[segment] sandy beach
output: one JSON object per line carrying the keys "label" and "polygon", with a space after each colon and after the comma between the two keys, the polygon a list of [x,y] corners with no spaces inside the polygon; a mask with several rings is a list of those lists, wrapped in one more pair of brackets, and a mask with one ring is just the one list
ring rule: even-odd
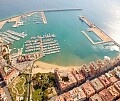
{"label": "sandy beach", "polygon": [[46,63],[39,61],[35,61],[37,62],[33,62],[35,63],[33,64],[35,68],[33,68],[32,73],[35,74],[40,72],[41,73],[45,73],[54,72],[54,69],[58,68],[60,70],[66,70],[74,68],[75,69],[76,67],[76,69],[81,67],[75,66],[77,67],[73,66],[70,67],[69,65],[68,67],[64,66],[60,66],[52,64]]}

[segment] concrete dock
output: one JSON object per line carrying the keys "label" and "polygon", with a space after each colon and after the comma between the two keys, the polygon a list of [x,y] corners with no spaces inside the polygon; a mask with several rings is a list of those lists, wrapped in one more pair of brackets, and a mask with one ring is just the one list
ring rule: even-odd
{"label": "concrete dock", "polygon": [[111,38],[99,28],[94,24],[88,20],[85,16],[80,16],[80,20],[84,21],[90,28],[90,30],[96,34],[101,40],[105,42],[109,42],[113,41],[112,38]]}
{"label": "concrete dock", "polygon": [[88,20],[85,16],[79,16],[79,19],[84,22],[89,26],[91,31],[95,33],[101,40],[102,38],[102,41],[100,42],[93,42],[93,40],[83,31],[81,31],[89,40],[91,43],[96,44],[100,44],[105,43],[112,42],[117,46],[118,46],[120,50],[120,44],[118,43],[113,39],[109,36],[103,31],[94,24]]}
{"label": "concrete dock", "polygon": [[41,12],[41,17],[44,24],[47,24],[47,20],[45,15],[44,12]]}
{"label": "concrete dock", "polygon": [[99,42],[95,42],[83,31],[81,31],[88,39],[92,44],[96,45],[97,44],[101,44],[106,42],[103,41]]}

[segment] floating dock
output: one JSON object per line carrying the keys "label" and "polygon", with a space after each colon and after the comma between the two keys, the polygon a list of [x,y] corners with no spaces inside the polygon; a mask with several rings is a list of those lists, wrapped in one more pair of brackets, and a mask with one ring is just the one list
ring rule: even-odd
{"label": "floating dock", "polygon": [[9,33],[13,35],[18,36],[22,38],[23,38],[28,35],[23,33],[25,32],[20,33],[9,30],[6,32]]}
{"label": "floating dock", "polygon": [[8,36],[8,37],[13,39],[14,40],[19,40],[21,39],[17,37],[10,34],[6,32],[3,33]]}
{"label": "floating dock", "polygon": [[13,43],[16,39],[16,41],[20,40],[20,38],[24,38],[27,34],[24,34],[24,31],[23,33],[19,33],[9,30],[6,32],[0,32],[0,36],[3,40],[4,41],[8,43],[12,43],[11,42]]}

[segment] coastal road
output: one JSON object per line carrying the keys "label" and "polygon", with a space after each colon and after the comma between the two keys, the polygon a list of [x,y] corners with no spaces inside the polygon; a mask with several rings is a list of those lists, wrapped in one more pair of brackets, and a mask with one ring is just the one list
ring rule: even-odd
{"label": "coastal road", "polygon": [[7,87],[3,87],[4,90],[9,100],[9,101],[13,101],[11,96]]}
{"label": "coastal road", "polygon": [[29,77],[28,80],[27,93],[27,101],[30,101],[31,99],[31,94],[32,90],[31,92],[31,86],[32,74],[33,62],[30,67]]}

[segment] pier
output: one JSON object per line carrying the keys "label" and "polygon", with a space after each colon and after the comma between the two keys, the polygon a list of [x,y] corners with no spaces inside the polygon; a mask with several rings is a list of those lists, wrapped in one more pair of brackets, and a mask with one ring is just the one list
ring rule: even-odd
{"label": "pier", "polygon": [[96,45],[97,44],[101,44],[106,42],[103,41],[99,42],[95,42],[83,31],[81,31],[88,39],[92,44]]}
{"label": "pier", "polygon": [[88,20],[85,16],[79,16],[79,19],[87,24],[90,28],[89,27],[90,31],[91,31],[95,33],[101,40],[102,38],[102,41],[100,42],[95,42],[97,43],[93,42],[93,40],[83,31],[81,31],[89,40],[92,44],[100,44],[105,43],[112,42],[117,46],[119,47],[119,51],[120,49],[120,44],[115,41],[114,39],[107,35],[104,31],[99,28],[94,24]]}
{"label": "pier", "polygon": [[2,39],[3,41],[7,43],[11,43],[11,42],[3,38]]}
{"label": "pier", "polygon": [[79,11],[80,9],[80,11],[84,9],[76,8],[68,8],[66,9],[56,9],[44,10],[44,12],[52,12],[65,11]]}
{"label": "pier", "polygon": [[6,32],[3,33],[8,36],[8,37],[13,39],[14,40],[20,40],[20,38],[14,36]]}
{"label": "pier", "polygon": [[[69,8],[67,9],[50,9],[35,11],[31,12],[22,14],[23,15],[19,15],[12,17],[1,20],[0,21],[0,29],[2,29],[2,28],[6,22],[15,22],[15,24],[11,27],[16,27],[14,28],[21,26],[19,25],[24,25],[19,23],[22,23],[20,21],[21,17],[28,17],[36,13],[47,12],[52,12],[65,11],[74,11],[81,10],[79,11],[83,10],[79,8]],[[46,18],[45,18],[43,14],[44,22],[45,25],[47,22]]]}
{"label": "pier", "polygon": [[9,30],[6,32],[9,33],[13,35],[19,36],[19,37],[23,38],[28,35],[23,33],[25,32],[20,33]]}
{"label": "pier", "polygon": [[16,41],[20,40],[20,37],[23,38],[28,34],[24,34],[24,31],[23,33],[19,33],[12,31],[8,30],[7,32],[0,32],[0,36],[3,40],[4,41],[8,43],[12,43],[11,42],[13,43],[16,39]]}
{"label": "pier", "polygon": [[94,24],[88,20],[85,16],[81,16],[79,17],[81,21],[83,21],[89,26],[91,31],[95,33],[100,39],[103,39],[101,40],[105,42],[109,42],[113,41],[110,37],[99,28]]}
{"label": "pier", "polygon": [[47,24],[46,16],[45,16],[44,12],[41,12],[41,17],[43,21],[44,24]]}

